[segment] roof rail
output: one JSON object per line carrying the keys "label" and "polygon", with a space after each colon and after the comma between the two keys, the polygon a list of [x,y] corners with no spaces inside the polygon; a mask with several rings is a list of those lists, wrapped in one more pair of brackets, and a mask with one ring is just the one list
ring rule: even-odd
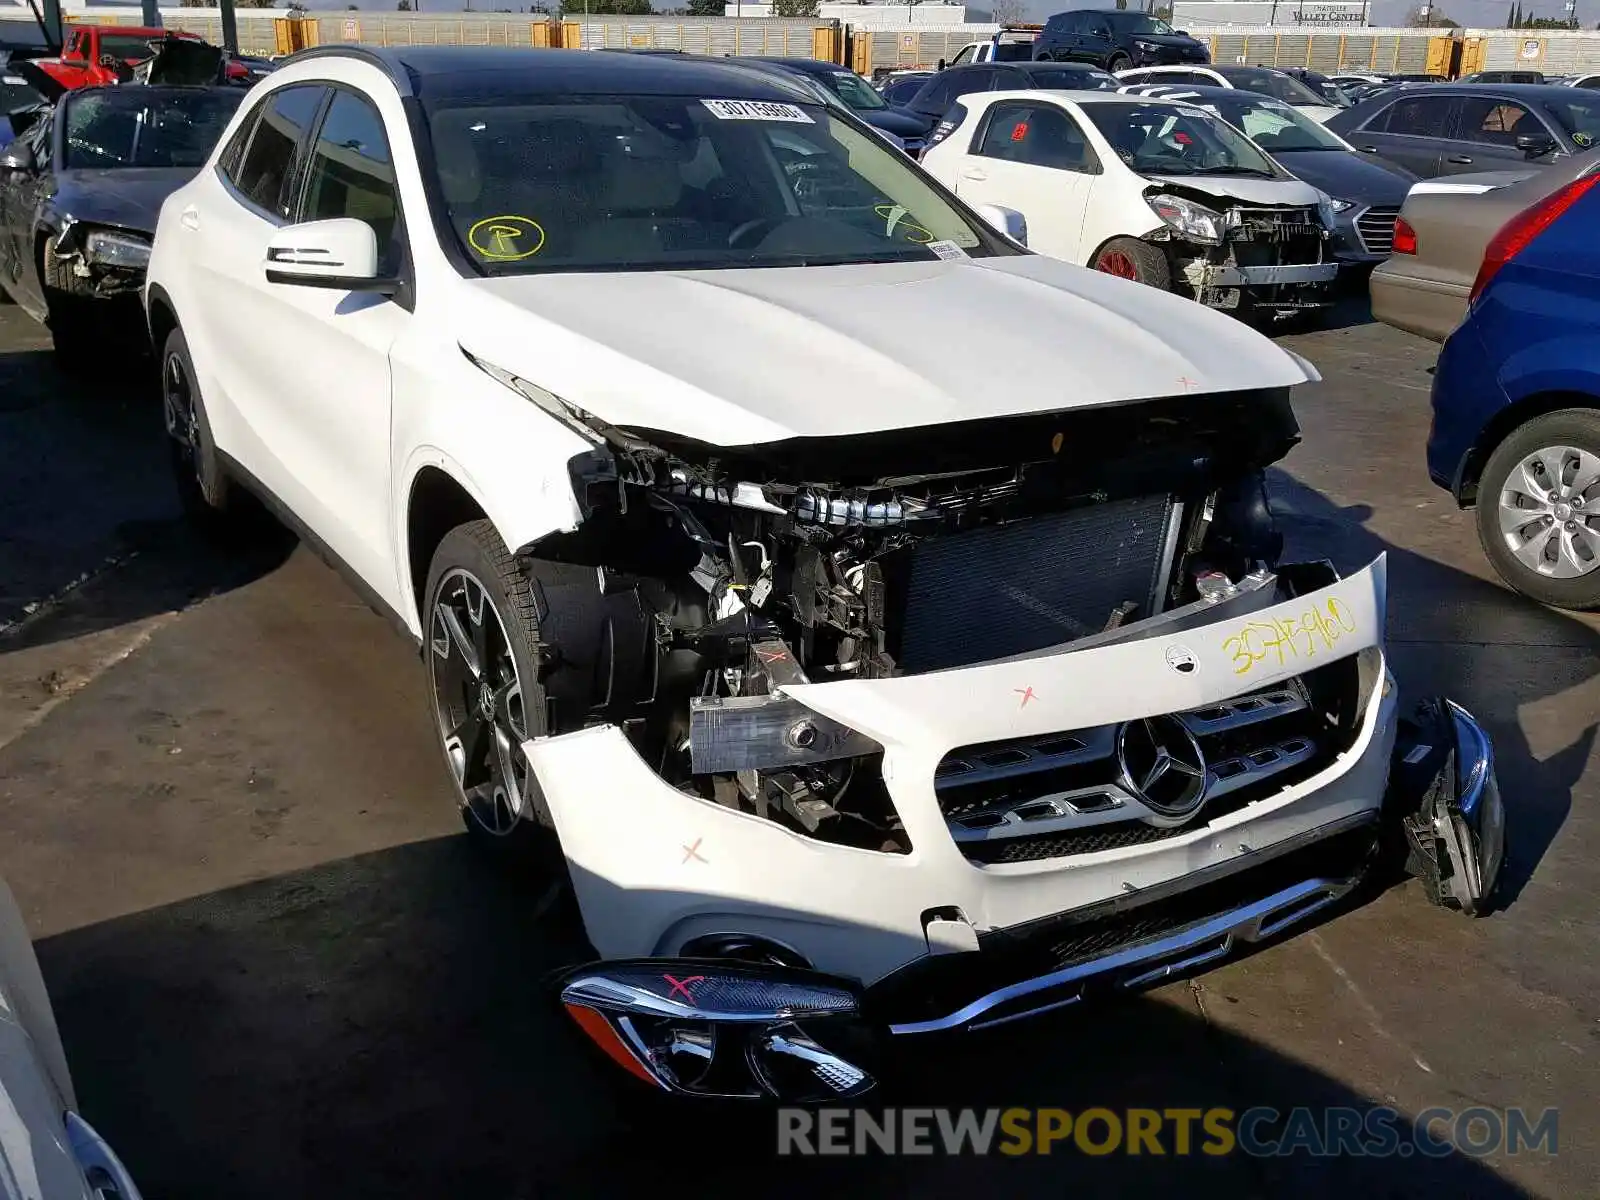
{"label": "roof rail", "polygon": [[370,47],[357,44],[340,43],[311,47],[294,53],[277,61],[280,67],[320,58],[348,58],[367,63],[384,72],[395,86],[402,98],[409,98],[415,95],[410,77],[395,58]]}

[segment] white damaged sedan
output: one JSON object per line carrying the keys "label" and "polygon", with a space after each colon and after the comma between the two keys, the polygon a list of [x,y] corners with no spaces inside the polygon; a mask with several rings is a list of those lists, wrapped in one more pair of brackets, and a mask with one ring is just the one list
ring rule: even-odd
{"label": "white damaged sedan", "polygon": [[1440,898],[1472,910],[1494,882],[1498,806],[1487,744],[1466,715],[1433,723],[1434,799],[1383,822],[1399,701],[1383,659],[1384,562],[1342,578],[1324,564],[1282,564],[1262,472],[1298,439],[1289,393],[1315,370],[1246,327],[1180,299],[1031,253],[965,205],[850,116],[773,75],[704,60],[551,51],[331,47],[294,57],[253,91],[211,163],[163,209],[146,291],[179,483],[197,517],[219,530],[242,487],[265,499],[420,645],[440,757],[469,831],[499,849],[558,845],[597,959],[566,977],[560,994],[580,1027],[620,1065],[655,1088],[695,1095],[838,1098],[872,1085],[871,1053],[887,1039],[977,1027],[1148,983],[1297,926],[1350,892],[1365,873],[1380,831],[1410,819]]}

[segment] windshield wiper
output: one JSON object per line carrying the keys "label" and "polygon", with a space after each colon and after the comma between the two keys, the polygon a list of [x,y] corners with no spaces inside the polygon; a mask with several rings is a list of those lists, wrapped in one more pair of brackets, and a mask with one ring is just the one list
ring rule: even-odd
{"label": "windshield wiper", "polygon": [[1277,178],[1276,173],[1265,169],[1236,166],[1209,167],[1195,168],[1192,173],[1200,175],[1240,175],[1273,179]]}

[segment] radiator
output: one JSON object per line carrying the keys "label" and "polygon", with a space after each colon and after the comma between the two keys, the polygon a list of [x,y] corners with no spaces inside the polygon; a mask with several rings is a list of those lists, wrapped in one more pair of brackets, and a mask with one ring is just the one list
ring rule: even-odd
{"label": "radiator", "polygon": [[1104,503],[931,540],[913,549],[898,659],[903,672],[912,673],[962,666],[1020,654],[1069,641],[1104,629],[1116,608],[1130,601],[1139,607],[1132,617],[1141,619],[1156,610],[1176,507],[1172,496],[1160,495]]}

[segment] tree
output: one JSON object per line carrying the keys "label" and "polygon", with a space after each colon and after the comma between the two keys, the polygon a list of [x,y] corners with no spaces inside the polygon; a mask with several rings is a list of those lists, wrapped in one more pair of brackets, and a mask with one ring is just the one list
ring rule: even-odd
{"label": "tree", "polygon": [[1025,0],[995,0],[992,6],[992,18],[995,23],[1003,25],[1013,24],[1021,21],[1027,10]]}
{"label": "tree", "polygon": [[1405,24],[1412,28],[1459,28],[1458,23],[1431,5],[1424,3],[1413,8],[1407,13]]}
{"label": "tree", "polygon": [[1120,11],[1125,11],[1127,8],[1127,0],[1116,0],[1116,8]]}
{"label": "tree", "polygon": [[697,16],[714,16],[719,17],[724,15],[724,0],[688,0],[688,13]]}
{"label": "tree", "polygon": [[396,10],[402,12],[408,12],[413,11],[413,6],[411,0],[397,0],[396,6]]}
{"label": "tree", "polygon": [[816,17],[818,12],[818,0],[772,0],[772,15],[776,17],[805,18]]}

